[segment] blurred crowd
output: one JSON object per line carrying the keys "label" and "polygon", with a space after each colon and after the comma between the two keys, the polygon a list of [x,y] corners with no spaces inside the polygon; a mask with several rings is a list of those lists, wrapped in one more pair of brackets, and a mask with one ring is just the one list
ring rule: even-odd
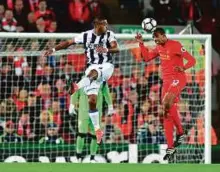
{"label": "blurred crowd", "polygon": [[91,28],[91,24],[94,17],[98,15],[107,15],[104,4],[99,1],[95,0],[1,0],[0,3],[0,30],[8,32],[50,32],[79,32]]}
{"label": "blurred crowd", "polygon": [[[220,10],[220,4],[219,0],[115,0],[111,1],[105,0],[0,0],[0,31],[13,32],[80,32],[92,28],[92,22],[94,17],[98,15],[104,16],[109,20],[111,24],[140,24],[143,18],[148,17],[154,17],[160,25],[185,25],[188,23],[192,23],[200,32],[213,34],[213,42],[217,52],[220,48],[219,38]],[[123,17],[125,15],[128,17]]]}
{"label": "blurred crowd", "polygon": [[[37,56],[11,55],[0,58],[0,143],[17,142],[52,143],[58,144],[63,143],[74,143],[77,132],[77,116],[70,116],[67,110],[69,105],[70,97],[65,88],[67,82],[72,78],[75,83],[80,79],[83,74],[87,60],[83,54],[67,54],[69,55],[51,56],[47,57]],[[115,113],[111,116],[105,115],[105,111],[103,111],[103,125],[105,132],[104,142],[109,143],[146,143],[157,144],[166,142],[164,137],[162,124],[160,94],[162,82],[160,78],[159,60],[142,68],[132,49],[130,53],[126,53],[126,61],[123,63],[116,63],[114,74],[108,83],[112,94]],[[104,1],[94,0],[0,0],[0,17],[1,23],[0,30],[10,32],[79,32],[88,29],[92,27],[92,19],[97,15],[105,15],[113,24],[114,22]],[[132,9],[136,1],[142,13],[142,17],[149,16],[155,17],[159,24],[185,24],[189,21],[194,21],[195,25],[199,27],[201,31],[216,34],[218,29],[217,10],[215,14],[203,11],[210,9],[208,5],[214,5],[218,10],[220,4],[216,1],[212,0],[210,4],[206,1],[198,0],[199,1],[183,0],[176,1],[168,0],[153,0],[127,1],[119,0],[120,9]],[[203,109],[204,111],[204,78],[200,79],[189,80],[186,88],[181,95],[182,98],[179,104],[180,116],[185,128],[188,133],[188,142],[203,144],[204,140]],[[38,40],[33,40],[28,42],[28,50],[35,51],[52,47],[57,43],[56,40],[49,40],[43,43]],[[19,52],[28,51],[18,44],[8,43],[5,47],[1,47],[4,51],[11,52],[15,51]],[[218,141],[214,129],[212,129],[212,144],[217,144]],[[123,66],[130,67],[131,70],[127,76],[122,70]],[[205,71],[199,71],[197,76],[203,76]],[[179,16],[173,15],[180,7]],[[204,5],[201,4],[206,4],[208,9],[203,9]],[[133,59],[130,64],[128,59]],[[211,16],[212,20],[207,19]]]}

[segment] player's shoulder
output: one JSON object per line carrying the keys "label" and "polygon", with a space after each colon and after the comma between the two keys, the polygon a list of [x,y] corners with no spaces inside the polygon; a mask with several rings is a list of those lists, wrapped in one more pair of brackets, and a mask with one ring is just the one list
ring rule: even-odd
{"label": "player's shoulder", "polygon": [[111,30],[107,30],[106,32],[107,34],[114,35],[115,33]]}
{"label": "player's shoulder", "polygon": [[92,28],[91,30],[87,30],[83,32],[82,33],[82,34],[86,34],[93,33],[94,32]]}
{"label": "player's shoulder", "polygon": [[179,41],[175,40],[169,39],[170,43],[177,45],[181,45],[181,43]]}
{"label": "player's shoulder", "polygon": [[179,41],[175,40],[171,40],[171,38],[169,41],[171,46],[180,47],[182,47],[182,45]]}

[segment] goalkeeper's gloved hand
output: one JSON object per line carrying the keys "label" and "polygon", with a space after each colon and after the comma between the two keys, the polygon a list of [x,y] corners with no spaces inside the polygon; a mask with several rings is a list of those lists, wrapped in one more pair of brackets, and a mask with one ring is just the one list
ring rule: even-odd
{"label": "goalkeeper's gloved hand", "polygon": [[108,115],[110,116],[115,113],[113,106],[114,105],[109,105],[108,108]]}
{"label": "goalkeeper's gloved hand", "polygon": [[77,114],[77,110],[75,108],[73,104],[70,104],[69,109],[70,110],[68,110],[70,115],[76,115]]}

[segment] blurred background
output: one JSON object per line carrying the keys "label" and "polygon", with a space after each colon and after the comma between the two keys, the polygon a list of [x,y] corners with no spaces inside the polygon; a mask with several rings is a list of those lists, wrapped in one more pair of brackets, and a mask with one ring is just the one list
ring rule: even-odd
{"label": "blurred background", "polygon": [[[177,34],[189,26],[189,30],[185,29],[186,33],[208,34],[212,34],[212,137],[212,144],[217,145],[220,141],[220,92],[217,91],[220,85],[220,0],[0,0],[0,32],[7,32],[59,33],[78,33],[92,28],[92,22],[94,17],[98,15],[105,16],[108,20],[110,29],[117,33],[125,33],[129,34],[139,32],[144,33],[141,27],[142,20],[147,17],[151,17],[157,20],[159,26],[161,26],[170,34]],[[67,110],[69,103],[68,93],[63,89],[68,76],[72,76],[76,82],[82,76],[85,66],[86,61],[84,55],[70,55],[63,55],[58,58],[52,56],[45,59],[44,57],[35,58],[28,56],[17,57],[5,56],[0,58],[1,73],[0,96],[0,134],[4,136],[4,132],[9,132],[16,133],[17,140],[21,140],[29,142],[38,142],[50,128],[46,127],[49,120],[59,129],[53,135],[59,135],[63,138],[65,143],[75,143],[74,139],[76,134],[76,120],[69,116]],[[115,67],[115,72],[109,84],[115,105],[116,114],[112,116],[104,115],[103,120],[106,127],[106,143],[138,143],[166,143],[161,130],[160,119],[159,115],[160,111],[158,91],[161,83],[159,72],[159,61],[152,65],[146,70],[140,70],[139,65],[131,66],[129,76],[122,70],[121,65],[122,61],[119,60]],[[201,111],[193,109],[195,102],[199,104],[204,100],[203,89],[204,83],[200,82],[200,78],[196,78],[197,82],[193,83],[188,83],[189,88],[194,88],[185,90],[182,95],[183,101],[180,102],[180,110],[184,117],[185,125],[189,130],[197,130],[192,123],[200,123],[199,114],[193,114],[194,111]],[[39,50],[54,46],[57,41],[49,40],[43,43],[38,40],[34,40],[29,44],[29,49],[34,50]],[[8,41],[8,43],[1,47],[1,51],[25,51],[24,49]],[[204,138],[195,141],[193,138],[189,138],[189,143],[195,142],[200,144],[204,144]],[[200,52],[200,55],[204,55],[204,44],[194,51]],[[131,57],[130,64],[134,62],[139,63],[139,58]],[[132,53],[134,57],[137,50],[133,49]],[[204,75],[204,70],[199,72]],[[150,127],[145,125],[147,123],[151,125]],[[197,120],[192,120],[194,116]],[[191,98],[195,101],[190,102]],[[70,125],[69,120],[73,121]],[[191,94],[192,97],[186,97]],[[119,102],[123,102],[122,106]]]}

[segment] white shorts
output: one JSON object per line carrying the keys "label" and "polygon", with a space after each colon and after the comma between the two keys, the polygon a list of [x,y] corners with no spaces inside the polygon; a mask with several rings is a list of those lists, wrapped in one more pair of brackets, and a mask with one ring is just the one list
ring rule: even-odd
{"label": "white shorts", "polygon": [[86,77],[90,72],[92,70],[96,70],[98,73],[98,78],[92,82],[89,86],[85,87],[84,88],[85,93],[88,95],[94,94],[97,95],[100,87],[103,82],[108,80],[112,75],[114,70],[114,65],[110,63],[106,63],[102,64],[93,64],[88,67],[85,72]]}

